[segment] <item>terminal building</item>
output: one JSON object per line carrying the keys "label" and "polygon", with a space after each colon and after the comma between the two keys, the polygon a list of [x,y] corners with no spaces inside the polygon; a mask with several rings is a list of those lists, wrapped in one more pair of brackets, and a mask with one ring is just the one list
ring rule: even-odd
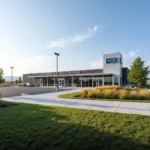
{"label": "terminal building", "polygon": [[[99,68],[90,70],[78,70],[68,71],[58,72],[58,83],[59,87],[87,87],[106,86],[116,85],[120,86],[129,84],[129,82],[127,78],[129,71],[129,69],[127,68],[123,68],[123,58],[122,54],[117,52],[118,53],[104,54],[103,57],[103,69]],[[37,85],[42,86],[56,86],[57,78],[57,72],[44,72],[40,73],[37,73],[23,74],[23,82],[31,82]]]}

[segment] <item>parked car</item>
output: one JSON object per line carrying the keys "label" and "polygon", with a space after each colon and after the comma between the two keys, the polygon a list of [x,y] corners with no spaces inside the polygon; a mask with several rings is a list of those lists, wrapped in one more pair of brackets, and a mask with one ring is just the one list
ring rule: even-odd
{"label": "parked car", "polygon": [[30,82],[29,82],[25,85],[28,87],[35,87],[35,84],[34,84]]}
{"label": "parked car", "polygon": [[26,87],[26,83],[25,82],[21,82],[23,83],[19,84],[19,87]]}

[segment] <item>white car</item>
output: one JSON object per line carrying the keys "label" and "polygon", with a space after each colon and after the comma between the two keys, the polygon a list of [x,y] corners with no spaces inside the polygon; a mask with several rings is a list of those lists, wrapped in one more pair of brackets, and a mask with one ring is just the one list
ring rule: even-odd
{"label": "white car", "polygon": [[25,85],[28,87],[35,87],[35,84],[29,82]]}

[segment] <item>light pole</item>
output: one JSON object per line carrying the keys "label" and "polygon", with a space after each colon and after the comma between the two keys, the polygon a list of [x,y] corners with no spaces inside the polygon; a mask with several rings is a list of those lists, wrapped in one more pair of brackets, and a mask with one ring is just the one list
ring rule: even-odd
{"label": "light pole", "polygon": [[14,67],[10,67],[11,69],[11,83],[13,87],[13,71]]}
{"label": "light pole", "polygon": [[56,91],[58,91],[58,57],[60,54],[55,52],[54,54],[56,55],[56,68],[57,72],[56,83]]}

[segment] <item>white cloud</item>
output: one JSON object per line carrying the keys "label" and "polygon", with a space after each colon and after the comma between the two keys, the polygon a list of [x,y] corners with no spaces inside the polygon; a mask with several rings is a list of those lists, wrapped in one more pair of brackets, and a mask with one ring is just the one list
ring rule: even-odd
{"label": "white cloud", "polygon": [[63,48],[67,46],[68,44],[69,46],[69,41],[68,40],[63,38],[59,38],[59,39],[55,41],[51,41],[49,42],[47,47],[49,48],[52,47],[56,47]]}
{"label": "white cloud", "polygon": [[72,44],[74,43],[78,43],[82,42],[87,39],[92,37],[94,35],[98,28],[98,26],[94,26],[91,30],[91,28],[89,28],[87,33],[83,34],[76,35],[72,37],[66,38],[59,38],[58,40],[50,41],[47,46],[47,48],[56,47],[63,48],[67,47],[67,46]]}
{"label": "white cloud", "polygon": [[123,56],[126,57],[137,57],[138,55],[137,54],[141,51],[139,50],[132,50],[134,51],[130,51],[126,53],[123,53]]}
{"label": "white cloud", "polygon": [[103,59],[101,59],[94,61],[90,62],[89,67],[91,69],[102,69],[103,67]]}

